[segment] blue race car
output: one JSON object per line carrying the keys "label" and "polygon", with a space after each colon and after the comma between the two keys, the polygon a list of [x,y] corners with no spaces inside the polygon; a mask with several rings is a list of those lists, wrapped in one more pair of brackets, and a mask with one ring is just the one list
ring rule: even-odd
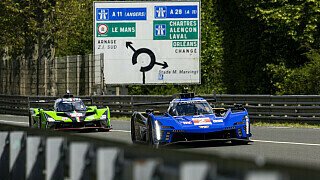
{"label": "blue race car", "polygon": [[153,110],[147,109],[145,113],[138,112],[134,112],[131,118],[131,136],[133,143],[142,142],[147,143],[158,148],[159,145],[166,145],[186,142],[207,141],[214,141],[219,140],[226,141],[230,141],[235,144],[246,144],[250,141],[249,137],[251,137],[250,128],[250,123],[248,113],[246,109],[240,105],[236,105],[235,107],[227,109],[221,108],[212,108],[204,98],[194,96],[194,93],[182,93],[179,97],[172,100],[167,111],[162,115],[155,115]]}

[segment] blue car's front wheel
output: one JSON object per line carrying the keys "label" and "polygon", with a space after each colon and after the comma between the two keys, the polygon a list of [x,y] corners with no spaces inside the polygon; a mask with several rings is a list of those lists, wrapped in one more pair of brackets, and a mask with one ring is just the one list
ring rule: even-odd
{"label": "blue car's front wheel", "polygon": [[245,139],[241,139],[235,140],[231,140],[231,143],[235,145],[246,145],[250,142],[249,138]]}
{"label": "blue car's front wheel", "polygon": [[160,142],[156,141],[155,136],[155,130],[153,126],[152,125],[151,121],[148,122],[147,138],[147,143],[153,147],[158,148],[159,144],[159,143]]}

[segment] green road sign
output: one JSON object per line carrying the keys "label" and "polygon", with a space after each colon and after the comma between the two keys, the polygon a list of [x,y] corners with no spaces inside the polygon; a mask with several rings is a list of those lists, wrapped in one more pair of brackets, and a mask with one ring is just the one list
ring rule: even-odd
{"label": "green road sign", "polygon": [[97,23],[97,29],[96,36],[99,37],[136,37],[136,23]]}
{"label": "green road sign", "polygon": [[153,23],[153,40],[183,40],[198,39],[198,20],[154,20]]}
{"label": "green road sign", "polygon": [[178,48],[179,47],[183,48],[184,47],[197,47],[198,45],[198,41],[172,41],[172,47]]}

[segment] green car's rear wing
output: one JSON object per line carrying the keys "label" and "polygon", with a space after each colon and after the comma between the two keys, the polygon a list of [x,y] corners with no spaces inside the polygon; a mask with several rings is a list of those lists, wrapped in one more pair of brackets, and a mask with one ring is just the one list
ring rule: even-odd
{"label": "green car's rear wing", "polygon": [[[28,105],[28,109],[33,108],[39,108],[47,110],[53,110],[55,101],[56,101],[57,97],[29,97]],[[83,98],[85,99],[78,98],[81,99],[86,106],[92,106],[93,104],[93,100],[90,98]]]}

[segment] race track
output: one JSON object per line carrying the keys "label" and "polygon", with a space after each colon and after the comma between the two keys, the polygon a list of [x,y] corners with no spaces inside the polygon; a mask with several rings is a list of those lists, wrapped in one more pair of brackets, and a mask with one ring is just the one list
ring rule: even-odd
{"label": "race track", "polygon": [[[192,151],[200,153],[219,154],[225,156],[231,155],[234,157],[247,157],[252,158],[262,163],[265,160],[271,161],[276,160],[285,163],[292,163],[307,166],[315,166],[320,167],[320,129],[295,128],[277,127],[258,127],[252,126],[251,131],[253,135],[252,139],[254,142],[247,145],[239,145],[235,146],[228,143],[220,144],[221,143],[192,144],[181,146],[177,146],[169,147],[181,151]],[[111,122],[113,129],[111,132],[107,132],[77,133],[83,136],[91,136],[106,139],[110,139],[127,143],[131,143],[130,132],[130,122],[128,121],[115,120]],[[0,124],[4,123],[24,126],[28,126],[28,118],[23,116],[0,115]]]}

